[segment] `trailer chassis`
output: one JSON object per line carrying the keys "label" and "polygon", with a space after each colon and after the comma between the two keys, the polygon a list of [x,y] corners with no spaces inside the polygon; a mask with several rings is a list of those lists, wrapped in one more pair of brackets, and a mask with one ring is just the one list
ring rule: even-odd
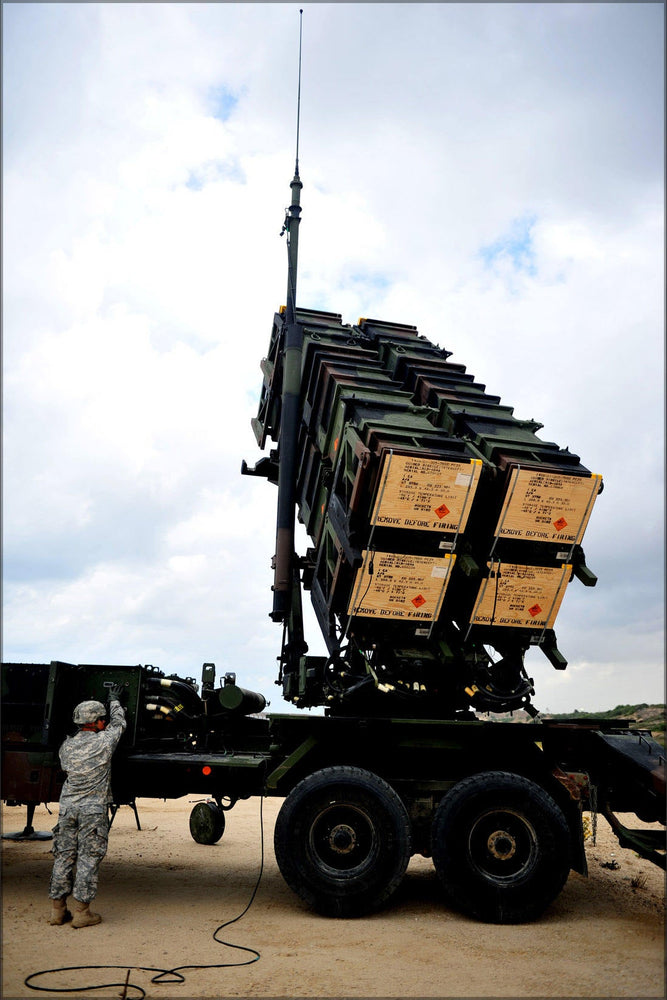
{"label": "trailer chassis", "polygon": [[[571,869],[587,875],[582,818],[585,809],[605,815],[621,845],[665,869],[663,830],[631,830],[615,814],[633,813],[646,822],[664,821],[665,752],[646,730],[631,730],[628,723],[603,724],[599,719],[519,723],[483,721],[474,717],[440,720],[281,715],[235,720],[233,740],[214,736],[213,749],[178,746],[119,748],[113,766],[114,805],[133,805],[139,797],[172,799],[191,793],[206,797],[191,811],[190,832],[199,843],[216,843],[224,831],[225,815],[239,800],[261,795],[284,798],[273,833],[276,856],[283,878],[302,899],[323,915],[343,917],[363,915],[386,903],[398,887],[412,854],[431,857],[448,899],[469,915],[491,922],[517,922],[536,918],[559,893]],[[16,805],[56,799],[61,777],[55,748],[5,747],[3,797]]]}

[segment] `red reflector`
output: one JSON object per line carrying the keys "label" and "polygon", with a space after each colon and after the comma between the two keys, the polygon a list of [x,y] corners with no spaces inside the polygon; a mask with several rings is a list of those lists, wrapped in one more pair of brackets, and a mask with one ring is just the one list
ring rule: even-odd
{"label": "red reflector", "polygon": [[210,775],[212,772],[212,768],[207,765],[202,768],[202,774],[206,776]]}

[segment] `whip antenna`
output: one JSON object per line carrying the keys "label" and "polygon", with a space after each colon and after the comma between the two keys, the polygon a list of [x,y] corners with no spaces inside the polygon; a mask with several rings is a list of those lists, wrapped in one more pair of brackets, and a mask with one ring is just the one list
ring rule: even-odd
{"label": "whip antenna", "polygon": [[294,323],[296,316],[296,293],[298,250],[298,230],[301,210],[300,203],[300,192],[302,185],[299,176],[299,145],[300,123],[301,85],[302,38],[302,25],[303,9],[300,10],[297,105],[296,140],[295,170],[294,176],[290,184],[292,195],[292,201],[286,212],[283,228],[281,235],[287,233],[288,267],[288,274],[286,304],[286,320],[288,324]]}
{"label": "whip antenna", "polygon": [[300,123],[301,86],[302,45],[302,35],[303,9],[300,9],[299,42],[298,71],[297,106],[296,141],[295,174],[298,178],[299,169],[298,167],[299,161],[299,145]]}

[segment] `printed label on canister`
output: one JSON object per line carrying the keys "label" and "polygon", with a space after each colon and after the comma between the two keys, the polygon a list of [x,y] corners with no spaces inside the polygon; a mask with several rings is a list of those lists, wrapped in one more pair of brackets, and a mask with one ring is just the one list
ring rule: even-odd
{"label": "printed label on canister", "polygon": [[596,474],[584,477],[529,469],[513,469],[506,496],[495,532],[498,537],[541,542],[555,542],[565,544],[579,544],[583,537],[600,486],[601,476]]}
{"label": "printed label on canister", "polygon": [[470,620],[471,624],[537,629],[552,628],[559,610],[572,569],[571,563],[558,567],[543,567],[494,562],[488,563],[489,575],[481,584]]}
{"label": "printed label on canister", "polygon": [[449,532],[464,531],[479,480],[482,463],[478,459],[462,462],[420,457],[416,454],[401,454],[386,452],[383,459],[371,521],[379,527],[391,527],[430,531]]}
{"label": "printed label on canister", "polygon": [[362,567],[357,571],[348,610],[349,614],[378,618],[433,621],[439,613],[456,556],[448,554],[442,557],[427,557],[386,552],[373,552],[372,557],[373,570],[371,574],[369,553],[365,550]]}

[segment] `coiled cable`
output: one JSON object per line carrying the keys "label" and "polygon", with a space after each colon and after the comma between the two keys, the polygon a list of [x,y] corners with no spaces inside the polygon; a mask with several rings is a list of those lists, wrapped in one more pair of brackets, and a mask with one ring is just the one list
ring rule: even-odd
{"label": "coiled cable", "polygon": [[[169,969],[131,965],[85,965],[62,967],[34,972],[24,979],[24,984],[28,989],[50,993],[70,993],[122,987],[121,999],[126,1000],[131,997],[135,1000],[143,1000],[147,995],[145,990],[137,984],[129,981],[131,971],[156,973],[149,982],[158,985],[181,984],[186,982],[185,971],[219,969],[245,966],[253,964],[261,958],[260,952],[248,946],[236,944],[222,939],[219,935],[224,929],[241,920],[252,906],[258,891],[264,871],[264,825],[263,812],[265,789],[263,789],[260,798],[260,868],[257,879],[246,906],[238,915],[220,924],[214,931],[212,937],[215,942],[229,948],[246,953],[251,957],[241,961],[200,965],[181,965]],[[119,982],[108,982],[91,985],[58,987],[34,985],[34,980],[53,974],[98,969],[123,969],[126,973],[126,978]],[[128,990],[137,991],[129,995]]]}

